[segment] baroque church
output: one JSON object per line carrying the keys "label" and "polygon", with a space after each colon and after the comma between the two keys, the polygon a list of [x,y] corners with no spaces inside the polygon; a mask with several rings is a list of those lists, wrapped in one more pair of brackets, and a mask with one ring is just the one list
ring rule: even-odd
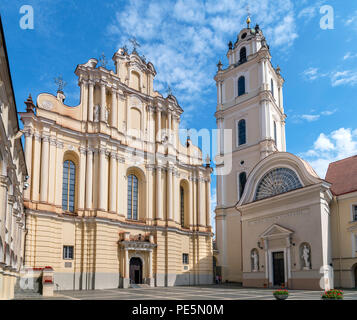
{"label": "baroque church", "polygon": [[210,223],[210,178],[212,169],[209,163],[204,163],[201,150],[188,139],[184,145],[179,141],[179,126],[182,110],[172,93],[165,98],[153,88],[153,82],[156,72],[154,66],[139,55],[135,48],[130,55],[125,47],[120,49],[113,55],[115,71],[109,70],[95,59],[78,65],[75,70],[80,88],[80,104],[73,107],[64,104],[65,97],[60,80],[57,96],[46,93],[39,94],[36,105],[30,96],[26,103],[26,112],[20,113],[25,135],[25,153],[29,176],[29,187],[24,194],[27,219],[27,234],[25,248],[24,266],[33,270],[34,278],[38,269],[48,266],[54,270],[54,282],[58,290],[78,289],[126,288],[133,285],[164,286],[208,284],[213,282],[212,249],[212,229]]}
{"label": "baroque church", "polygon": [[[284,112],[283,91],[284,80],[279,67],[273,68],[269,47],[260,27],[251,28],[248,17],[247,27],[240,31],[234,44],[230,41],[227,56],[229,64],[224,70],[220,61],[215,77],[217,88],[217,107],[215,115],[221,134],[217,164],[217,206],[215,210],[218,265],[224,281],[239,282],[248,287],[284,287],[294,289],[311,289],[317,290],[336,287],[357,287],[357,156],[350,159],[343,165],[331,163],[327,178],[321,179],[306,161],[286,151],[285,124],[286,116]],[[335,187],[345,174],[347,180],[356,177],[347,188]],[[226,141],[227,131],[231,141]]]}

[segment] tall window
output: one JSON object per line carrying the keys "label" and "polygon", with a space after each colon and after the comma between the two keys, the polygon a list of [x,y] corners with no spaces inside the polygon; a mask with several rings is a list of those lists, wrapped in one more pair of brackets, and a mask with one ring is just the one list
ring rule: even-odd
{"label": "tall window", "polygon": [[66,160],[63,164],[63,174],[62,195],[62,209],[66,211],[73,212],[74,212],[75,194],[75,181],[76,169],[75,165],[72,161],[68,160]]}
{"label": "tall window", "polygon": [[246,49],[244,46],[240,51],[240,61],[238,62],[243,63],[247,61],[246,53]]}
{"label": "tall window", "polygon": [[352,209],[353,209],[353,221],[357,221],[357,205],[354,205]]}
{"label": "tall window", "polygon": [[66,260],[73,259],[73,257],[74,247],[72,246],[63,246],[63,259]]}
{"label": "tall window", "polygon": [[240,96],[244,94],[245,94],[245,78],[246,77],[242,76],[238,79],[238,96]]}
{"label": "tall window", "polygon": [[128,219],[138,220],[138,178],[134,175],[129,175],[128,178],[128,210],[127,215]]}
{"label": "tall window", "polygon": [[241,172],[239,175],[239,200],[242,197],[246,183],[247,178],[246,176],[246,172]]}
{"label": "tall window", "polygon": [[238,144],[239,146],[245,144],[246,142],[246,121],[243,119],[238,122]]}
{"label": "tall window", "polygon": [[277,128],[275,120],[274,122],[274,139],[276,146],[277,144]]}
{"label": "tall window", "polygon": [[273,98],[274,96],[274,82],[272,78],[271,80],[271,91]]}
{"label": "tall window", "polygon": [[189,264],[189,254],[183,253],[182,258],[183,265],[184,264]]}
{"label": "tall window", "polygon": [[181,226],[184,227],[185,223],[185,215],[184,204],[185,206],[184,199],[184,188],[182,187],[180,187],[180,214],[181,222]]}

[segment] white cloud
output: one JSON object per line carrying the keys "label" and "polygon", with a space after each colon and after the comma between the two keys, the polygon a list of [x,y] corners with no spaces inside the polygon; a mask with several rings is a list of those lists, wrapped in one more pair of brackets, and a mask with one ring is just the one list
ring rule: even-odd
{"label": "white cloud", "polygon": [[[236,35],[245,25],[247,0],[241,1],[233,1],[223,0],[218,2],[213,0],[172,0],[164,1],[154,0],[149,2],[142,0],[128,0],[124,6],[115,13],[107,28],[109,35],[114,39],[116,49],[126,44],[129,38],[135,36],[141,45],[138,49],[139,53],[145,55],[154,65],[157,71],[157,75],[155,79],[155,89],[161,89],[170,86],[182,107],[186,110],[185,103],[200,102],[193,111],[198,113],[204,111],[207,93],[215,93],[212,77],[216,73],[217,55],[225,56],[229,39],[234,41]],[[268,42],[279,50],[283,50],[292,45],[297,36],[294,8],[291,0],[262,0],[258,3],[250,3],[250,9],[255,22],[259,22]],[[186,121],[188,125],[191,120],[187,117]]]}
{"label": "white cloud", "polygon": [[320,115],[309,115],[305,114],[301,116],[301,118],[308,121],[309,122],[317,121],[320,117]]}
{"label": "white cloud", "polygon": [[301,74],[308,80],[311,81],[317,79],[319,77],[318,72],[318,68],[312,67],[311,67],[307,69]]}
{"label": "white cloud", "polygon": [[357,58],[357,54],[354,54],[350,52],[347,52],[343,58],[343,60],[345,60]]}
{"label": "white cloud", "polygon": [[331,83],[333,87],[343,85],[348,85],[353,86],[357,84],[357,71],[347,70],[345,71],[338,71],[334,73],[331,74]]}
{"label": "white cloud", "polygon": [[317,139],[314,143],[313,148],[305,152],[300,154],[301,157],[306,159],[312,166],[321,178],[325,177],[326,173],[329,163],[343,159],[357,154],[357,129],[353,130],[349,128],[341,128],[328,134],[321,133]]}
{"label": "white cloud", "polygon": [[314,146],[315,149],[320,151],[324,151],[333,150],[334,148],[334,146],[330,140],[325,134],[321,133],[318,139],[315,141]]}
{"label": "white cloud", "polygon": [[302,122],[300,121],[305,120],[309,122],[313,122],[318,120],[322,117],[320,116],[330,116],[337,112],[337,109],[333,109],[329,110],[322,111],[319,113],[317,113],[313,110],[310,111],[315,113],[309,114],[297,115],[293,115],[292,118],[295,123]]}

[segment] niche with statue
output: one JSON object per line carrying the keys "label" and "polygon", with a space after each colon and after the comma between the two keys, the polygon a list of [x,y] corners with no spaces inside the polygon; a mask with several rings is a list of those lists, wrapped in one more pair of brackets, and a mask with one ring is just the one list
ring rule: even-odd
{"label": "niche with statue", "polygon": [[300,257],[300,263],[302,270],[310,270],[311,268],[311,246],[309,245],[310,244],[305,242],[300,245],[299,255]]}

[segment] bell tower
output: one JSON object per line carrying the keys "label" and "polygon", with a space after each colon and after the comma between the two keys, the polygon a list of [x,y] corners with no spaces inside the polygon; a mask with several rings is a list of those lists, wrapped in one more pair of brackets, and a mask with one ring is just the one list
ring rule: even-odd
{"label": "bell tower", "polygon": [[[274,68],[271,62],[271,57],[268,44],[258,24],[252,29],[250,25],[251,21],[249,16],[246,21],[248,26],[240,31],[235,42],[229,41],[227,54],[228,65],[225,69],[220,60],[217,66],[218,70],[215,76],[217,90],[217,106],[215,115],[218,128],[221,134],[219,151],[221,155],[232,154],[232,168],[229,173],[217,177],[217,202],[216,213],[217,243],[220,254],[219,261],[224,277],[224,267],[228,259],[233,259],[227,248],[223,249],[227,244],[225,236],[229,228],[236,224],[227,223],[228,213],[238,214],[234,208],[243,193],[248,175],[257,163],[273,152],[286,152],[285,131],[285,119],[283,99],[283,88],[284,80],[281,75],[279,67]],[[223,150],[224,131],[231,132],[232,140],[231,150]],[[239,256],[236,251],[234,255],[234,263],[239,270],[240,267]],[[240,232],[236,231],[237,243],[240,243]],[[241,279],[232,279],[226,274],[226,279],[233,281],[241,281]],[[241,219],[237,217],[233,217],[230,219]],[[238,251],[240,246],[236,247]]]}

